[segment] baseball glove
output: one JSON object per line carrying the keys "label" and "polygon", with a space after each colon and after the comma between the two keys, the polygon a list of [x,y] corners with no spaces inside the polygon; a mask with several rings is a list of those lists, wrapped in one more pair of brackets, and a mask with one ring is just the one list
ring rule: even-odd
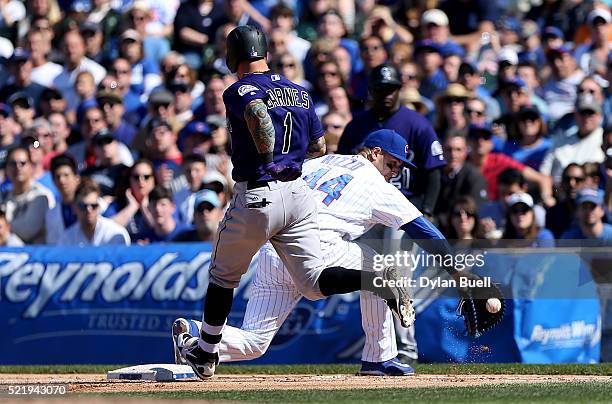
{"label": "baseball glove", "polygon": [[[491,286],[479,287],[468,287],[460,289],[461,299],[457,308],[457,315],[463,317],[466,328],[467,335],[477,338],[493,328],[496,325],[502,321],[506,306],[502,292],[493,282]],[[499,311],[492,313],[487,310],[487,300],[491,298],[497,298],[501,303],[501,307]],[[473,279],[481,279],[473,274],[469,274],[468,278]]]}

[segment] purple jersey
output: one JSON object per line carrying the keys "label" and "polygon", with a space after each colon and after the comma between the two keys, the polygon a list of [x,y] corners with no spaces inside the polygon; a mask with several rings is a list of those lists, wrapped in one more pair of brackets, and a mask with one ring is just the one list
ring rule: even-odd
{"label": "purple jersey", "polygon": [[353,154],[359,149],[367,135],[373,131],[380,129],[390,129],[394,130],[404,137],[409,146],[408,157],[417,167],[416,172],[412,176],[408,168],[404,167],[398,176],[390,181],[403,192],[405,196],[421,195],[425,187],[423,180],[424,176],[419,174],[445,165],[442,148],[438,138],[431,124],[420,114],[401,105],[401,108],[385,121],[379,121],[369,109],[352,120],[345,129],[339,143],[338,154]]}
{"label": "purple jersey", "polygon": [[304,88],[275,73],[268,72],[263,74],[253,74],[247,75],[226,89],[223,96],[227,112],[228,126],[231,135],[233,171],[232,176],[235,181],[263,181],[272,179],[264,172],[258,152],[244,117],[245,106],[254,99],[262,99],[266,104],[276,132],[274,151],[274,162],[278,164],[303,163],[309,144],[321,137],[324,133],[320,122],[315,113],[312,98]]}

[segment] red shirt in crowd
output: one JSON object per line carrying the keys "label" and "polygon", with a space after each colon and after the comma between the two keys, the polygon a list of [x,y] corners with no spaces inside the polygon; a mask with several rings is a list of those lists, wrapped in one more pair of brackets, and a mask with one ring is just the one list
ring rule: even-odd
{"label": "red shirt in crowd", "polygon": [[492,202],[498,199],[497,189],[497,179],[498,175],[507,169],[516,169],[522,172],[525,168],[525,165],[502,153],[489,153],[484,163],[481,168],[481,171],[486,180],[488,185],[487,188],[488,197]]}

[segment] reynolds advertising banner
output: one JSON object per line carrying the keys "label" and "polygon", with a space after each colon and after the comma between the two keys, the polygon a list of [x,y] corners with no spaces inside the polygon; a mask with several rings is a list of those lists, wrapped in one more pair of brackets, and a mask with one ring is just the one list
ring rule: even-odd
{"label": "reynolds advertising banner", "polygon": [[[0,364],[114,364],[171,363],[173,359],[170,331],[172,322],[176,317],[201,318],[210,261],[210,244],[161,244],[150,246],[77,248],[32,247],[0,250]],[[511,299],[505,320],[490,333],[476,340],[463,336],[463,323],[454,314],[458,299],[451,297],[422,298],[418,301],[416,330],[421,360],[427,362],[526,362],[530,363],[595,362],[599,361],[599,340],[601,333],[598,302],[594,283],[588,270],[576,255],[494,253],[488,256],[481,274],[493,276]],[[266,354],[252,363],[346,363],[359,361],[364,340],[361,324],[358,292],[313,302],[302,299],[283,325]],[[240,327],[249,295],[256,262],[256,257],[236,292],[229,323]],[[573,297],[557,293],[569,289],[574,290]],[[552,285],[552,292],[542,285]]]}

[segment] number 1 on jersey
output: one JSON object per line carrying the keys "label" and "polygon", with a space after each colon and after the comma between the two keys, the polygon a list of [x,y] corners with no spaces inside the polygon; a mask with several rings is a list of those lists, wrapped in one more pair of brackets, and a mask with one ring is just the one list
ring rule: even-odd
{"label": "number 1 on jersey", "polygon": [[283,141],[282,154],[286,154],[289,152],[291,144],[291,139],[293,123],[292,118],[290,110],[286,115],[283,123],[284,125],[284,132]]}

